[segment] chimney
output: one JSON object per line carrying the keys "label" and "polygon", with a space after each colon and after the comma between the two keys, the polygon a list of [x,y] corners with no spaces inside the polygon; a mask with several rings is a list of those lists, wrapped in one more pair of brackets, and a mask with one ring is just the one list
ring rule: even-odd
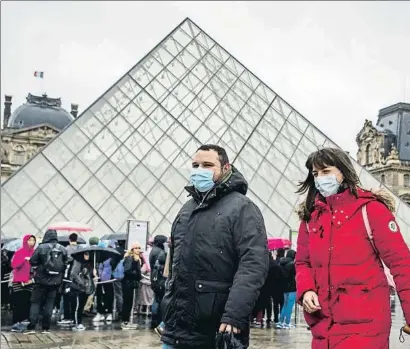
{"label": "chimney", "polygon": [[11,115],[12,96],[10,95],[5,95],[4,109],[3,128],[7,128],[7,125]]}
{"label": "chimney", "polygon": [[71,103],[71,113],[75,119],[76,117],[77,119],[78,113],[78,104],[75,104]]}

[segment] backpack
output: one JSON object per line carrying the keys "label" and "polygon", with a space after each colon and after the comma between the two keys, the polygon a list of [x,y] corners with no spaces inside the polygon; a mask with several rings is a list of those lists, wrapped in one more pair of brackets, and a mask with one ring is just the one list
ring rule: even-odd
{"label": "backpack", "polygon": [[124,277],[124,259],[122,259],[117,265],[113,272],[113,274],[114,278],[118,280],[122,280]]}
{"label": "backpack", "polygon": [[158,295],[159,295],[165,292],[165,278],[163,275],[164,267],[165,266],[160,264],[158,259],[157,259],[151,272],[151,287],[154,292]]}
{"label": "backpack", "polygon": [[388,268],[382,260],[373,240],[373,236],[368,217],[366,205],[362,205],[362,215],[363,219],[369,239],[375,252],[383,267],[386,278],[390,287],[396,289],[396,286],[392,275],[389,268]]}
{"label": "backpack", "polygon": [[46,262],[45,263],[43,269],[47,274],[52,275],[58,275],[64,272],[66,267],[63,258],[63,251],[55,244],[53,245],[50,245],[51,248],[49,250],[47,254]]}

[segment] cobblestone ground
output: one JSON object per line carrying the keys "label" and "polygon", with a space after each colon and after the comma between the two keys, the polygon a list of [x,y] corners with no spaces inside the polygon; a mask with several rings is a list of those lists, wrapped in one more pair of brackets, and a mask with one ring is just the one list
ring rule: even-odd
{"label": "cobblestone ground", "polygon": [[[156,334],[149,330],[147,320],[139,319],[139,329],[131,331],[124,331],[119,328],[119,323],[115,322],[111,325],[104,325],[98,328],[93,327],[89,318],[85,323],[88,329],[84,332],[74,332],[53,326],[51,334],[41,334],[29,335],[10,333],[10,318],[8,314],[2,312],[1,348],[54,348],[67,349],[71,348],[80,349],[105,349],[109,348],[128,349],[134,348],[155,349],[160,349],[161,345]],[[299,315],[296,322],[297,324],[296,328],[289,330],[265,329],[252,329],[251,349],[267,349],[310,349],[311,332],[307,330],[305,323],[301,320]],[[393,325],[391,339],[391,349],[404,349],[410,347],[410,335],[403,345],[398,340],[400,327],[403,325],[403,317],[397,301],[392,305],[393,311]]]}

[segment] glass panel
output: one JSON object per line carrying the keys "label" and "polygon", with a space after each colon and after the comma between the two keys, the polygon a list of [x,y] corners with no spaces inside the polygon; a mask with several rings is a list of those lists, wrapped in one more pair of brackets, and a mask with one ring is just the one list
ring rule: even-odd
{"label": "glass panel", "polygon": [[164,133],[152,120],[148,119],[146,119],[144,123],[138,128],[138,132],[149,142],[153,145],[161,138]]}
{"label": "glass panel", "polygon": [[218,117],[218,115],[214,113],[213,112],[208,120],[206,120],[206,124],[209,128],[211,130],[219,137],[221,137],[225,132],[228,127],[228,125]]}
{"label": "glass panel", "polygon": [[309,124],[307,120],[294,110],[293,110],[289,116],[287,121],[294,125],[299,131],[303,133],[305,131]]}
{"label": "glass panel", "polygon": [[200,140],[201,143],[204,144],[212,143],[213,144],[218,142],[218,137],[206,126],[204,125],[196,132],[195,137]]}
{"label": "glass panel", "polygon": [[[179,101],[181,101],[184,106],[188,106],[195,97],[195,95],[182,83],[181,83],[177,86],[176,86],[172,93]],[[174,115],[176,114],[174,113],[173,113]]]}
{"label": "glass panel", "polygon": [[63,222],[68,221],[67,217],[62,214],[62,213],[58,211],[47,223],[42,226],[41,231],[42,232],[44,232],[49,229],[47,228],[51,225],[57,222]]}
{"label": "glass panel", "polygon": [[267,119],[263,119],[259,124],[257,127],[257,131],[267,139],[265,140],[268,140],[270,144],[276,139],[278,132],[270,123],[265,120]]}
{"label": "glass panel", "polygon": [[59,139],[64,142],[64,143],[75,155],[79,151],[88,143],[89,139],[76,125],[76,123],[73,124],[69,126],[64,132],[60,134]]}
{"label": "glass panel", "polygon": [[202,123],[189,109],[187,109],[179,116],[178,120],[193,134],[198,130]]}
{"label": "glass panel", "polygon": [[232,128],[228,128],[226,132],[223,136],[222,138],[225,143],[229,144],[229,145],[233,151],[234,150],[237,154],[240,151],[245,142],[245,140],[236,133]]}
{"label": "glass panel", "polygon": [[197,59],[191,54],[189,50],[185,49],[187,50],[182,51],[180,55],[177,57],[178,61],[182,63],[186,68],[187,69],[192,69],[193,66],[197,63]]}
{"label": "glass panel", "polygon": [[166,171],[163,175],[160,180],[170,192],[177,196],[177,195],[181,190],[187,183],[187,179],[183,177],[175,167],[171,165],[170,164],[168,168]]}
{"label": "glass panel", "polygon": [[184,22],[180,27],[183,31],[191,37],[194,37],[200,33],[200,31],[198,27],[191,21],[188,19],[184,21]]}
{"label": "glass panel", "polygon": [[173,60],[167,67],[167,70],[171,73],[179,80],[187,73],[187,68],[183,65],[177,60]]}
{"label": "glass panel", "polygon": [[224,98],[224,102],[230,106],[234,111],[239,112],[240,112],[243,107],[245,104],[245,102],[234,93],[233,92],[229,92]]}
{"label": "glass panel", "polygon": [[229,87],[216,76],[214,76],[212,80],[208,83],[212,88],[213,92],[217,95],[218,99],[218,100],[224,97],[227,92],[229,91]]}
{"label": "glass panel", "polygon": [[[410,225],[410,208],[404,202],[400,202],[400,203],[397,210],[397,216],[401,218],[401,220],[405,222],[408,225]],[[404,230],[404,228],[400,228],[403,230]],[[408,240],[407,241],[408,243]]]}
{"label": "glass panel", "polygon": [[162,45],[164,48],[174,56],[176,56],[183,50],[183,46],[173,38],[172,37],[168,37],[164,43]]}
{"label": "glass panel", "polygon": [[155,235],[159,235],[170,236],[171,229],[172,225],[165,217],[159,224],[156,229],[155,234]]}
{"label": "glass panel", "polygon": [[115,109],[119,113],[130,101],[128,97],[116,86],[114,86],[111,90],[106,93],[103,98],[109,103],[111,107]]}
{"label": "glass panel", "polygon": [[87,202],[91,205],[94,210],[98,209],[105,201],[110,195],[110,193],[104,186],[96,177],[92,176],[86,184],[80,189],[80,193]]}
{"label": "glass panel", "polygon": [[261,115],[258,113],[252,108],[251,108],[247,103],[241,111],[241,115],[253,128],[257,126],[258,123],[261,118]]}
{"label": "glass panel", "polygon": [[235,160],[233,164],[242,174],[249,183],[252,179],[255,172],[255,170],[247,164],[247,159],[244,159],[240,156],[238,156]]}
{"label": "glass panel", "polygon": [[125,120],[127,120],[133,127],[137,128],[140,124],[146,117],[146,114],[141,111],[132,101],[128,106],[127,105],[121,113]]}
{"label": "glass panel", "polygon": [[244,70],[245,69],[242,64],[239,63],[236,59],[231,56],[225,62],[225,66],[233,73],[237,76],[240,76]]}
{"label": "glass panel", "polygon": [[152,80],[153,76],[147,71],[143,65],[139,64],[128,74],[141,86],[144,87]]}
{"label": "glass panel", "polygon": [[376,178],[366,171],[364,169],[361,174],[359,178],[363,188],[366,189],[375,188],[379,188],[382,184],[381,182],[376,179]]}
{"label": "glass panel", "polygon": [[[165,135],[164,135],[155,146],[155,150],[156,148],[162,156],[170,162],[174,161],[173,160],[177,155],[180,150],[180,148],[171,140],[173,139],[177,139],[173,137],[171,138]],[[169,131],[168,134],[170,134]]]}
{"label": "glass panel", "polygon": [[197,36],[196,36],[195,40],[206,49],[210,49],[215,43],[208,35],[201,31],[201,33]]}
{"label": "glass panel", "polygon": [[146,70],[148,71],[151,76],[155,77],[163,68],[163,67],[156,59],[151,56],[145,65]]}
{"label": "glass panel", "polygon": [[317,146],[324,146],[326,139],[324,135],[313,126],[311,125],[310,124],[308,128],[306,131],[305,135]]}
{"label": "glass panel", "polygon": [[125,75],[117,85],[126,96],[131,100],[135,98],[141,90],[141,88],[136,84],[135,80],[130,77],[129,75]]}
{"label": "glass panel", "polygon": [[262,211],[268,236],[277,237],[281,237],[281,234],[286,225],[284,221],[279,218],[276,214],[272,212],[269,208],[265,207]]}
{"label": "glass panel", "polygon": [[258,112],[260,115],[264,115],[268,108],[268,104],[260,97],[256,94],[253,94],[249,100],[248,102],[254,110]]}
{"label": "glass panel", "polygon": [[270,108],[269,108],[264,115],[264,119],[266,120],[278,130],[280,130],[282,127],[285,121],[283,117],[277,112],[274,109]]}
{"label": "glass panel", "polygon": [[118,201],[122,203],[122,204],[129,212],[133,212],[139,203],[143,200],[144,196],[140,192],[130,181],[126,179],[117,189],[114,194]]}
{"label": "glass panel", "polygon": [[74,188],[78,190],[92,175],[92,174],[82,162],[76,157],[75,157],[62,169],[61,173],[65,178]]}
{"label": "glass panel", "polygon": [[231,124],[235,117],[236,117],[237,113],[225,103],[223,102],[221,102],[216,108],[214,111],[218,116],[228,124]]}
{"label": "glass panel", "polygon": [[[107,158],[102,151],[100,151],[98,147],[93,143],[90,143],[80,152],[78,156],[88,169],[94,173],[94,172],[98,170],[105,161],[107,161]],[[103,141],[100,136],[99,144],[100,142],[100,145]]]}
{"label": "glass panel", "polygon": [[294,152],[296,147],[286,138],[281,134],[279,134],[276,139],[274,143],[275,147],[281,151],[288,157],[288,159],[292,158]]}
{"label": "glass panel", "polygon": [[289,157],[288,159],[284,154],[274,147],[271,147],[269,151],[266,156],[266,159],[272,164],[280,171],[283,172],[285,169],[289,161]]}
{"label": "glass panel", "polygon": [[278,96],[276,97],[271,106],[278,112],[286,119],[289,115],[292,110],[292,108],[284,101]]}
{"label": "glass panel", "polygon": [[250,183],[250,187],[253,192],[264,202],[267,203],[273,191],[273,188],[257,173],[256,173]]}
{"label": "glass panel", "polygon": [[147,194],[150,190],[157,180],[153,174],[147,170],[147,169],[144,165],[140,163],[130,174],[128,178],[143,194]]}
{"label": "glass panel", "polygon": [[241,76],[241,80],[243,80],[252,90],[256,89],[259,84],[260,84],[260,80],[253,75],[250,71],[246,70],[245,70]]}
{"label": "glass panel", "polygon": [[273,166],[268,162],[264,161],[260,166],[258,170],[258,173],[269,183],[270,187],[271,185],[274,189],[278,183],[281,176],[281,173]]}
{"label": "glass panel", "polygon": [[31,180],[27,173],[23,170],[18,172],[20,173],[10,178],[7,182],[2,188],[5,189],[8,194],[13,198],[17,205],[21,207],[30,199],[37,193],[38,189],[37,185]]}
{"label": "glass panel", "polygon": [[145,92],[141,92],[134,100],[134,102],[142,111],[148,115],[156,108],[158,104],[146,93]]}
{"label": "glass panel", "polygon": [[171,94],[162,102],[162,106],[167,110],[176,118],[178,117],[181,112],[184,108],[179,100]]}
{"label": "glass panel", "polygon": [[305,169],[305,164],[307,160],[308,156],[305,154],[298,148],[295,152],[292,158],[291,159],[293,162],[295,164],[302,169]]}
{"label": "glass panel", "polygon": [[55,175],[56,171],[54,167],[48,162],[40,152],[39,154],[32,159],[24,168],[24,170],[38,187],[41,188]]}
{"label": "glass panel", "polygon": [[204,85],[191,71],[183,80],[183,82],[182,82],[188,89],[190,91],[194,94],[197,95],[199,92],[204,86]]}
{"label": "glass panel", "polygon": [[261,163],[263,159],[261,155],[251,146],[247,143],[240,153],[240,155],[253,169],[258,170]]}
{"label": "glass panel", "polygon": [[23,211],[18,211],[6,224],[2,225],[1,229],[2,235],[9,237],[21,237],[22,235],[29,234],[37,235],[39,232],[39,228],[34,225],[30,220],[24,213]]}
{"label": "glass panel", "polygon": [[265,205],[256,194],[251,191],[253,190],[248,189],[248,190],[247,194],[246,194],[249,199],[251,199],[254,204],[262,211],[266,206]]}
{"label": "glass panel", "polygon": [[119,201],[114,198],[116,197],[111,196],[98,211],[99,215],[104,218],[105,222],[110,226],[113,231],[118,231],[123,224],[126,220],[129,215],[128,211],[121,205]]}
{"label": "glass panel", "polygon": [[126,147],[130,150],[132,154],[141,160],[151,148],[152,147],[136,130],[127,140],[125,143]]}
{"label": "glass panel", "polygon": [[94,139],[93,141],[106,156],[109,157],[120,147],[121,143],[112,133],[108,128],[104,128]]}
{"label": "glass panel", "polygon": [[73,158],[73,154],[62,142],[59,137],[52,140],[42,151],[43,155],[45,155],[49,161],[51,161],[54,166],[59,170],[63,167]]}
{"label": "glass panel", "polygon": [[122,142],[124,142],[134,130],[132,126],[119,114],[113,119],[113,121],[112,122],[108,124],[108,128],[115,136],[118,139]]}
{"label": "glass panel", "polygon": [[154,149],[152,149],[146,156],[142,161],[149,170],[158,178],[162,175],[167,168],[169,163],[168,163],[160,153]]}
{"label": "glass panel", "polygon": [[91,108],[91,111],[99,120],[104,125],[108,123],[114,118],[117,113],[115,109],[108,103],[103,99],[99,99]]}
{"label": "glass panel", "polygon": [[218,72],[217,76],[227,87],[231,87],[232,85],[232,90],[237,93],[237,95],[241,97],[242,99],[246,101],[248,96],[250,96],[252,92],[244,85],[238,80],[237,81],[237,77],[226,68],[225,67],[221,67]]}
{"label": "glass panel", "polygon": [[112,162],[108,160],[98,171],[97,170],[96,177],[112,192],[116,191],[115,190],[119,185],[125,178],[125,177]]}
{"label": "glass panel", "polygon": [[318,147],[311,142],[307,137],[303,137],[298,147],[299,150],[303,152],[306,156],[306,160],[311,153],[318,151]]}
{"label": "glass panel", "polygon": [[203,103],[202,103],[197,99],[193,101],[189,108],[194,114],[197,117],[201,120],[205,120],[210,114],[211,113],[211,109],[206,105]]}
{"label": "glass panel", "polygon": [[188,194],[185,189],[182,189],[179,196],[182,196],[182,201],[179,199],[175,201],[175,202],[170,208],[166,215],[166,217],[170,222],[174,222],[175,219],[183,204],[184,203],[188,200],[187,199]]}
{"label": "glass panel", "polygon": [[206,54],[207,52],[207,50],[199,44],[198,43],[197,41],[193,40],[186,48],[190,53],[193,56],[198,60],[202,59]]}
{"label": "glass panel", "polygon": [[280,217],[284,220],[287,221],[294,209],[294,206],[293,206],[286,201],[282,196],[275,192],[274,192],[268,203],[269,208],[273,211]]}
{"label": "glass panel", "polygon": [[43,189],[43,191],[51,201],[57,208],[61,209],[63,206],[75,193],[74,189],[70,185],[61,175],[62,174],[57,174],[47,183]]}
{"label": "glass panel", "polygon": [[162,47],[158,47],[155,53],[153,54],[155,59],[162,65],[165,66],[174,58],[167,50]]}
{"label": "glass panel", "polygon": [[33,223],[35,223],[37,227],[43,227],[58,211],[51,201],[47,198],[43,192],[39,191],[36,195],[34,195],[32,199],[28,202],[26,204],[23,208],[24,211]]}
{"label": "glass panel", "polygon": [[303,171],[302,168],[299,167],[294,165],[293,163],[289,163],[284,173],[284,174],[286,177],[288,179],[293,182],[296,182],[303,181],[306,179],[307,175],[307,169]]}
{"label": "glass panel", "polygon": [[191,173],[192,169],[192,161],[190,157],[191,156],[195,153],[198,148],[199,147],[192,146],[194,147],[191,147],[196,149],[188,156],[185,152],[181,152],[175,159],[172,164],[181,174],[185,179],[187,183]]}
{"label": "glass panel", "polygon": [[176,198],[161,182],[157,182],[154,187],[149,194],[149,198],[151,202],[155,203],[156,208],[163,214],[167,213],[172,204],[175,202]]}
{"label": "glass panel", "polygon": [[121,146],[112,156],[110,159],[126,176],[133,170],[138,163],[139,161],[125,146]]}
{"label": "glass panel", "polygon": [[254,128],[250,126],[247,122],[243,120],[243,118],[238,115],[236,119],[233,122],[231,126],[231,127],[237,131],[242,138],[247,139],[250,135]]}
{"label": "glass panel", "polygon": [[[76,126],[90,138],[93,138],[95,134],[96,134],[103,128],[103,124],[95,117],[91,111],[92,110],[88,110],[84,113],[76,120],[75,125]],[[69,138],[67,138],[67,141],[69,141]]]}
{"label": "glass panel", "polygon": [[291,141],[293,145],[297,146],[299,143],[302,137],[302,134],[293,126],[290,123],[286,122],[282,128],[281,130],[281,134],[285,136],[287,139]]}
{"label": "glass panel", "polygon": [[165,68],[157,78],[158,80],[166,89],[171,90],[175,85],[179,83],[178,79],[171,73],[166,69]]}
{"label": "glass panel", "polygon": [[151,232],[155,232],[158,224],[163,218],[163,216],[154,206],[148,199],[145,199],[137,208],[133,213],[132,216],[136,219],[149,221],[150,230]]}
{"label": "glass panel", "polygon": [[361,166],[355,161],[351,159],[353,166],[354,167],[356,172],[359,177],[360,175],[362,170],[362,166]]}
{"label": "glass panel", "polygon": [[283,176],[282,177],[277,187],[276,186],[276,191],[280,193],[288,202],[294,206],[298,201],[300,197],[299,194],[296,194],[297,188],[298,190],[297,184],[300,183],[296,180],[291,181]]}
{"label": "glass panel", "polygon": [[75,196],[71,198],[69,202],[62,207],[61,212],[66,216],[69,221],[82,222],[86,222],[90,219],[94,212],[93,211],[83,198],[76,194]]}
{"label": "glass panel", "polygon": [[93,231],[98,232],[98,235],[102,236],[108,234],[115,233],[118,231],[114,231],[109,227],[107,226],[98,214],[95,214],[87,223],[89,226],[93,228]]}
{"label": "glass panel", "polygon": [[269,87],[262,83],[260,83],[256,90],[256,93],[261,97],[269,104],[272,102],[276,95]]}
{"label": "glass panel", "polygon": [[212,75],[208,68],[202,63],[198,63],[193,70],[193,72],[197,78],[205,84],[207,84],[210,79]]}
{"label": "glass panel", "polygon": [[2,186],[1,191],[1,221],[3,225],[11,217],[16,213],[19,208],[14,202],[11,198],[6,192]]}
{"label": "glass panel", "polygon": [[210,51],[221,63],[223,63],[230,57],[228,53],[220,46],[216,44],[216,45],[213,46]]}

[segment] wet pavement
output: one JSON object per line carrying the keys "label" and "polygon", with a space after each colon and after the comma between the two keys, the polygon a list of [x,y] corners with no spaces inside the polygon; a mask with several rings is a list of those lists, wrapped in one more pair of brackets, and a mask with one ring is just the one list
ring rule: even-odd
{"label": "wet pavement", "polygon": [[[161,344],[157,335],[149,329],[149,319],[142,317],[137,317],[138,329],[125,331],[120,329],[119,321],[102,325],[97,328],[92,325],[91,318],[84,318],[84,324],[88,329],[84,332],[74,332],[61,326],[53,326],[51,334],[42,334],[38,333],[34,335],[15,334],[10,332],[10,315],[2,311],[1,348],[54,348],[67,349],[71,348],[80,349],[106,349],[110,348],[127,349],[135,348],[160,349]],[[300,313],[296,317],[296,328],[290,330],[265,328],[256,328],[252,330],[251,344],[250,348],[267,349],[310,349],[311,333],[307,329]],[[410,335],[403,345],[399,341],[399,330],[403,323],[403,316],[397,299],[392,305],[392,313],[393,323],[391,339],[391,349],[404,349],[410,347]]]}

